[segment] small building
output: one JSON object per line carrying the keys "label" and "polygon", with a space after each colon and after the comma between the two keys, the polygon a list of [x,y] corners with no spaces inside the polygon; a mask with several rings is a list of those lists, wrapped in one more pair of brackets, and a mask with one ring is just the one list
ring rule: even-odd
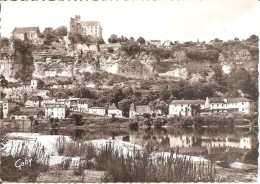
{"label": "small building", "polygon": [[25,106],[26,107],[41,107],[41,103],[43,99],[42,97],[38,96],[34,96],[32,97],[27,100],[26,99]]}
{"label": "small building", "polygon": [[90,107],[88,113],[91,114],[95,115],[104,116],[106,115],[106,109],[103,107]]}
{"label": "small building", "polygon": [[36,119],[41,119],[44,115],[44,111],[40,110],[37,110],[33,111],[19,111],[12,113],[11,118],[11,119],[16,120],[27,120],[31,118],[35,120]]}
{"label": "small building", "polygon": [[41,107],[46,107],[46,104],[52,104],[56,103],[56,99],[47,97],[45,98],[43,98],[41,102]]}
{"label": "small building", "polygon": [[33,79],[31,81],[31,88],[36,89],[37,89],[38,85],[38,80],[34,79]]}
{"label": "small building", "polygon": [[3,108],[3,118],[8,118],[8,115],[13,112],[16,111],[17,107],[18,109],[17,103],[15,103],[10,100],[5,99],[5,101],[4,99],[2,104]]}
{"label": "small building", "polygon": [[146,41],[147,45],[153,45],[159,47],[161,46],[161,40],[148,40]]}
{"label": "small building", "polygon": [[162,45],[162,47],[169,48],[173,45],[173,42],[169,41],[171,40],[166,40]]}
{"label": "small building", "polygon": [[121,118],[122,116],[122,110],[117,109],[117,108],[114,103],[109,107],[108,112],[108,116],[110,117],[114,117],[112,116],[117,117]]}
{"label": "small building", "polygon": [[45,114],[46,118],[65,119],[67,114],[65,113],[67,113],[67,109],[65,105],[57,104],[44,104],[46,105],[45,110]]}
{"label": "small building", "polygon": [[15,28],[12,33],[12,36],[19,39],[24,40],[34,40],[38,38],[38,33],[40,33],[40,31],[39,27],[24,27],[20,28]]}
{"label": "small building", "polygon": [[143,114],[152,114],[152,111],[149,105],[144,105],[136,106],[132,103],[130,106],[129,115],[130,118],[133,118],[137,116],[143,116]]}

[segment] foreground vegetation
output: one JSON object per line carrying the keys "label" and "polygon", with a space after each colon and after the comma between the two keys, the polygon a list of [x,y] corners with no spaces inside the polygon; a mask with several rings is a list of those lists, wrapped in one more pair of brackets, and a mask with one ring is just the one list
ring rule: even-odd
{"label": "foreground vegetation", "polygon": [[[216,170],[215,165],[211,162],[203,163],[205,162],[195,163],[188,157],[184,157],[178,156],[178,153],[171,152],[169,156],[160,156],[156,158],[151,157],[151,153],[148,148],[142,151],[135,149],[131,152],[123,153],[122,149],[115,147],[115,144],[108,143],[98,148],[91,144],[70,142],[66,142],[63,136],[56,141],[56,147],[59,155],[66,155],[58,166],[58,170],[65,170],[72,169],[75,176],[82,176],[82,182],[84,178],[84,170],[90,170],[104,171],[105,174],[101,177],[102,182],[223,182],[228,180],[219,176]],[[4,155],[2,155],[1,170],[1,178],[3,181],[28,182],[35,182],[41,171],[42,172],[47,172],[51,166],[49,166],[49,161],[50,157],[44,154],[44,148],[35,142],[33,151],[29,154],[28,144],[22,143],[11,151]],[[29,157],[30,155],[33,159],[32,165],[23,168],[19,170],[12,164],[18,159]],[[76,164],[72,164],[72,160],[71,157],[80,156],[80,161]],[[13,176],[9,176],[11,172]]]}
{"label": "foreground vegetation", "polygon": [[[92,169],[105,171],[105,174],[103,178],[103,182],[223,182],[228,180],[217,175],[215,167],[213,163],[202,163],[204,162],[196,163],[192,162],[190,158],[186,157],[179,157],[177,153],[171,152],[169,156],[165,157],[161,156],[156,159],[151,159],[151,153],[148,149],[143,152],[139,150],[134,150],[131,155],[130,153],[124,154],[122,150],[118,148],[115,148],[113,144],[107,144],[98,149],[96,149],[92,144],[68,143],[61,137],[57,140],[57,148],[60,155],[79,156],[83,157],[77,169],[82,173],[84,169]],[[65,159],[62,165],[68,165],[69,161]]]}

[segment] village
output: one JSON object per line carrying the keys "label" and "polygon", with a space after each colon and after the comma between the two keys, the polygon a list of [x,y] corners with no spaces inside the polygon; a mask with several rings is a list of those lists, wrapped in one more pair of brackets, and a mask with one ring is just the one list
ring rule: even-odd
{"label": "village", "polygon": [[[129,117],[123,117],[122,110],[117,108],[115,104],[111,104],[108,108],[91,106],[90,103],[90,99],[84,98],[79,98],[71,97],[66,99],[52,98],[45,96],[31,96],[22,103],[21,102],[17,102],[13,99],[1,99],[0,104],[2,109],[3,119],[3,125],[8,125],[11,121],[12,127],[13,125],[29,128],[36,121],[45,123],[50,121],[50,119],[58,119],[62,124],[62,120],[69,119],[69,114],[75,113],[85,115],[94,115],[98,117],[119,118],[130,118],[158,117],[168,118],[176,116],[180,117],[182,116],[207,115],[218,114],[239,113],[248,114],[256,111],[256,107],[255,103],[246,98],[207,98],[204,100],[173,100],[168,107],[168,114],[163,114],[161,109],[153,109],[148,105],[136,105],[132,103],[129,108]],[[34,79],[29,85],[22,87],[36,90],[38,85],[38,81]]]}

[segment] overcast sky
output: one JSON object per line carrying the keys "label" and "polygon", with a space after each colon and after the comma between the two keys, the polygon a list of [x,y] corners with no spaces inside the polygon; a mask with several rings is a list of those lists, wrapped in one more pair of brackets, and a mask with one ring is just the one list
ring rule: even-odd
{"label": "overcast sky", "polygon": [[82,20],[86,21],[93,20],[100,21],[103,29],[103,37],[106,42],[108,37],[112,34],[123,35],[128,37],[133,36],[136,40],[140,35],[146,39],[158,39],[163,41],[167,39],[173,41],[177,40],[182,41],[195,41],[198,39],[201,41],[209,41],[217,37],[224,40],[233,39],[237,37],[241,39],[247,38],[253,34],[259,35],[260,29],[260,1],[256,0],[174,0],[140,1],[131,2],[120,1],[96,2],[76,1],[68,2],[8,2],[2,2],[1,15],[1,30],[2,36],[8,37],[15,27],[22,27],[39,26],[42,32],[46,26],[56,28],[63,25],[69,28],[70,17],[74,17],[76,15],[80,15]]}

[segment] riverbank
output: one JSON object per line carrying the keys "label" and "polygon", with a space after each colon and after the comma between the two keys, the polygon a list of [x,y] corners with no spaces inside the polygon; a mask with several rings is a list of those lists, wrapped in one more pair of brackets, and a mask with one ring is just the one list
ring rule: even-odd
{"label": "riverbank", "polygon": [[[73,166],[68,168],[64,170],[60,169],[60,164],[64,163],[64,159],[71,158],[71,162],[75,165],[80,164],[82,156],[79,156],[89,149],[89,151],[93,148],[85,149],[89,143],[100,150],[109,143],[110,145],[112,144],[114,149],[120,149],[125,158],[129,154],[133,154],[137,150],[143,151],[143,147],[136,144],[133,144],[128,142],[112,140],[95,140],[87,141],[80,143],[75,142],[69,137],[65,136],[51,135],[51,136],[34,133],[11,133],[6,135],[9,140],[6,151],[10,151],[11,146],[17,148],[21,145],[24,140],[31,151],[36,142],[41,146],[46,147],[45,154],[50,155],[49,168],[49,172],[41,172],[37,178],[36,182],[65,182],[64,178],[68,182],[88,182],[86,181],[95,182],[104,182],[104,179],[108,179],[104,171],[97,170],[98,167],[92,165],[99,164],[98,157],[94,156],[89,160],[93,160],[89,164],[88,168],[84,168],[82,174],[79,176],[75,176]],[[257,181],[257,166],[234,162],[236,163],[228,163],[228,169],[226,165],[222,166],[216,165],[216,171],[220,173],[220,176],[230,177],[228,178],[232,181],[248,182]],[[154,161],[164,157],[171,157],[171,153],[167,152],[151,152],[149,157]],[[190,158],[191,162],[199,164],[201,162],[208,163],[209,161],[201,157],[193,156],[178,155],[178,158]],[[58,150],[63,147],[61,143],[59,147],[57,144],[57,140],[65,140],[64,148],[63,152]],[[172,158],[177,159],[174,154]],[[90,174],[94,174],[94,177],[90,176]],[[21,179],[22,182],[25,178]],[[59,178],[63,178],[62,180]],[[81,146],[79,145],[84,144]]]}

